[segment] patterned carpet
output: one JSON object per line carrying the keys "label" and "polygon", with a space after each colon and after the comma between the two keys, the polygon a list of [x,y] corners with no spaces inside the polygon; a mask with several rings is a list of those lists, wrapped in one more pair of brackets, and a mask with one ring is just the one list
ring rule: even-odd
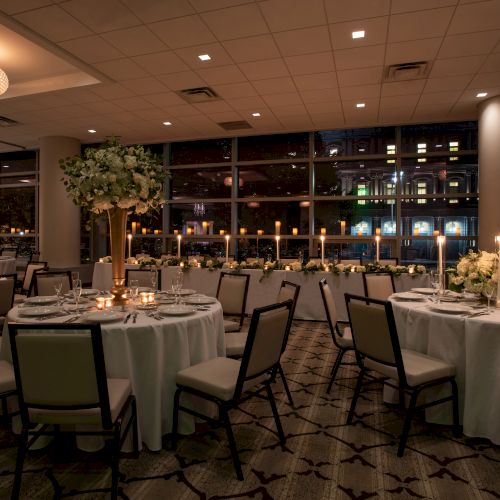
{"label": "patterned carpet", "polygon": [[[453,438],[449,428],[429,426],[419,419],[415,420],[404,458],[398,459],[396,455],[398,438],[402,423],[401,416],[381,402],[381,385],[373,385],[360,397],[354,426],[346,426],[345,422],[356,376],[356,367],[343,366],[329,396],[325,393],[330,371],[336,352],[325,323],[295,322],[283,363],[295,401],[295,408],[288,406],[280,381],[274,388],[287,441],[283,449],[278,442],[268,402],[253,398],[231,414],[236,439],[242,461],[245,481],[236,480],[224,431],[206,428],[192,436],[181,439],[177,451],[142,452],[138,460],[124,458],[121,462],[120,494],[122,499],[226,499],[243,498],[268,499],[366,499],[370,498],[485,499],[500,498],[500,448],[483,439]],[[62,448],[29,452],[23,476],[22,497],[28,499],[68,498],[95,499],[109,497],[110,474],[105,453],[87,455],[67,444]],[[16,453],[16,440],[6,426],[0,428],[0,498],[9,498]]]}

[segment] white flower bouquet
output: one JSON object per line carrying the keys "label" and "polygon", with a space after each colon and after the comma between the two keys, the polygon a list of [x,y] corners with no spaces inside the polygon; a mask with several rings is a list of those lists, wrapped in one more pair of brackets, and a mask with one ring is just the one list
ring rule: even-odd
{"label": "white flower bouquet", "polygon": [[456,268],[448,269],[447,272],[450,277],[450,288],[456,291],[464,290],[473,293],[482,293],[486,283],[492,282],[496,284],[497,280],[498,256],[496,253],[491,253],[484,251],[475,252],[471,250],[457,262]]}

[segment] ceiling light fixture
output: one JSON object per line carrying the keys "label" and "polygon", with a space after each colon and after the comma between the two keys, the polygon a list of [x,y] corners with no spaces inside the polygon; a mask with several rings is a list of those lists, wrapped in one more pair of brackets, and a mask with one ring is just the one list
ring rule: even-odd
{"label": "ceiling light fixture", "polygon": [[201,54],[203,55],[199,55],[198,58],[202,61],[207,61],[211,60],[211,59],[210,55],[206,54]]}
{"label": "ceiling light fixture", "polygon": [[365,36],[365,31],[363,30],[359,30],[361,31],[353,31],[352,34],[352,38],[355,39],[364,38]]}
{"label": "ceiling light fixture", "polygon": [[254,112],[256,113],[252,113],[252,116],[255,117],[259,117],[262,115],[258,112]]}
{"label": "ceiling light fixture", "polygon": [[485,97],[489,94],[486,92],[481,92],[477,94],[476,97],[479,98]]}
{"label": "ceiling light fixture", "polygon": [[1,69],[0,70],[0,95],[4,94],[8,89],[9,85],[9,81],[7,76],[5,72]]}
{"label": "ceiling light fixture", "polygon": [[88,129],[88,132],[92,134],[96,133],[96,130],[92,129]]}
{"label": "ceiling light fixture", "polygon": [[171,126],[172,124],[172,123],[168,121],[165,121],[164,123],[163,121],[163,125],[167,126]]}
{"label": "ceiling light fixture", "polygon": [[356,106],[358,108],[363,108],[365,107],[365,103],[357,103]]}

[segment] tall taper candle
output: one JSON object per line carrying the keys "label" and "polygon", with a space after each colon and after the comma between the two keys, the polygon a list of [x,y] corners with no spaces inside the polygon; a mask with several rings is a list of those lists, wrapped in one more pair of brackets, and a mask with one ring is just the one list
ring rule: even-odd
{"label": "tall taper candle", "polygon": [[280,221],[275,221],[275,233],[276,235],[280,235],[281,223]]}
{"label": "tall taper candle", "polygon": [[128,240],[128,256],[130,259],[131,255],[131,248],[132,238],[132,234],[128,234],[127,236]]}
{"label": "tall taper candle", "polygon": [[444,291],[444,271],[443,252],[443,248],[445,243],[446,237],[441,235],[437,237],[438,249],[438,268],[440,285],[440,289]]}
{"label": "tall taper candle", "polygon": [[320,236],[321,244],[321,263],[324,267],[324,250],[325,236],[323,235]]}
{"label": "tall taper candle", "polygon": [[180,259],[181,257],[181,241],[182,237],[179,233],[177,236],[177,258]]}
{"label": "tall taper candle", "polygon": [[280,259],[280,236],[278,235],[275,236],[276,240],[276,260],[279,261]]}
{"label": "tall taper candle", "polygon": [[380,242],[381,238],[378,234],[376,237],[375,235],[376,247],[376,259],[375,263],[378,264],[380,260]]}
{"label": "tall taper candle", "polygon": [[229,243],[230,235],[225,235],[226,245],[226,253],[225,258],[226,264],[229,260]]}

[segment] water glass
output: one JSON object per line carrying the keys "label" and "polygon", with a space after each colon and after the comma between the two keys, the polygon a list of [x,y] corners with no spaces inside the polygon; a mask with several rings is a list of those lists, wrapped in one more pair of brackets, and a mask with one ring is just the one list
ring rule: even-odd
{"label": "water glass", "polygon": [[174,278],[172,284],[172,289],[175,296],[175,303],[178,304],[180,300],[180,291],[182,290],[183,282],[183,274],[182,272],[178,272]]}
{"label": "water glass", "polygon": [[150,278],[153,291],[156,292],[157,290],[157,285],[158,273],[156,268],[152,268],[151,271]]}
{"label": "water glass", "polygon": [[496,296],[497,290],[497,284],[490,280],[483,285],[483,291],[487,298],[487,311],[490,312],[491,305],[491,301],[494,296]]}
{"label": "water glass", "polygon": [[73,287],[72,291],[74,298],[76,306],[75,310],[78,314],[79,310],[79,302],[82,290],[82,284],[80,279],[77,279],[73,280]]}
{"label": "water glass", "polygon": [[57,297],[57,301],[59,309],[61,309],[62,305],[63,293],[63,283],[62,279],[59,280],[55,282],[54,289]]}
{"label": "water glass", "polygon": [[439,296],[440,289],[439,291],[440,285],[440,276],[439,272],[435,271],[431,271],[430,276],[431,280],[431,284],[434,290],[433,299],[435,302],[436,300],[436,294],[437,296],[437,301],[439,304],[440,300],[440,294]]}
{"label": "water glass", "polygon": [[130,280],[129,285],[132,300],[132,304],[136,304],[137,303],[139,287],[139,280]]}

